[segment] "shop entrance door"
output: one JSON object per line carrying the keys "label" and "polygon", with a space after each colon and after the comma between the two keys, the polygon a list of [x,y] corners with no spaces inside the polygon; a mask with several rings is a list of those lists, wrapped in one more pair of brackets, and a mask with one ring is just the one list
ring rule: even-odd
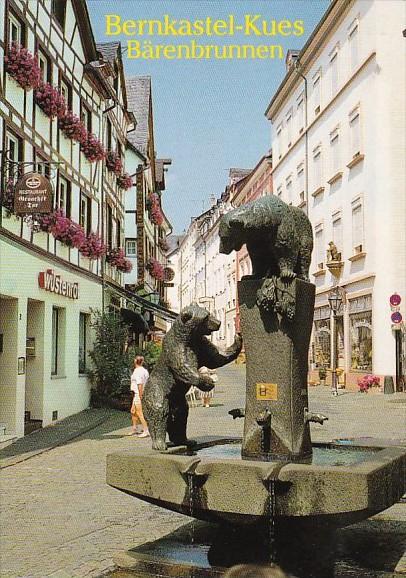
{"label": "shop entrance door", "polygon": [[30,299],[28,299],[27,306],[26,358],[26,375],[25,398],[25,435],[33,431],[42,427],[43,411],[43,393],[44,371],[44,320],[45,306],[44,302]]}

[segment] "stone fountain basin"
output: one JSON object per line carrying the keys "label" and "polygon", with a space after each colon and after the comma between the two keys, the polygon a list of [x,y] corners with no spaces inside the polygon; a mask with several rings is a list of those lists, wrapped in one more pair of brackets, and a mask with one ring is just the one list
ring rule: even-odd
{"label": "stone fountain basin", "polygon": [[[199,450],[212,447],[238,443],[242,440],[218,438],[200,439],[192,455],[185,446],[174,448],[165,453],[159,453],[152,450],[116,452],[107,456],[107,483],[111,486],[147,502],[202,520],[235,523],[258,523],[270,517],[272,508],[276,519],[329,523],[338,527],[354,523],[386,509],[398,501],[406,490],[406,448],[401,446],[383,447],[372,440],[369,444],[353,445],[345,449],[351,452],[368,452],[348,465],[331,465],[312,463],[293,463],[269,462],[213,457],[206,455],[199,456]],[[339,443],[313,444],[317,448],[329,450],[342,447]],[[273,491],[276,497],[271,506],[270,495]]]}

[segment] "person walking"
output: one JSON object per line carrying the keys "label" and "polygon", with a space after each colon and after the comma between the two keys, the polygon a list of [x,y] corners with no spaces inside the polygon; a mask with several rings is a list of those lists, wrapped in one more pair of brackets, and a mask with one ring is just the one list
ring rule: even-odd
{"label": "person walking", "polygon": [[[208,391],[201,391],[201,394],[202,406],[207,408],[210,407],[210,401],[214,396],[214,387],[212,390]],[[202,375],[210,375],[211,379],[215,384],[218,380],[217,374],[216,374],[215,370],[212,370],[204,366],[203,366],[199,369],[199,373]]]}
{"label": "person walking", "polygon": [[[134,360],[134,370],[131,376],[131,389],[134,393],[134,395],[130,411],[132,420],[132,431],[127,435],[136,435],[141,438],[148,437],[149,435],[148,426],[143,415],[141,401],[144,387],[149,377],[149,371],[143,366],[144,362],[144,356],[136,356]],[[139,432],[139,424],[141,424],[142,429]]]}

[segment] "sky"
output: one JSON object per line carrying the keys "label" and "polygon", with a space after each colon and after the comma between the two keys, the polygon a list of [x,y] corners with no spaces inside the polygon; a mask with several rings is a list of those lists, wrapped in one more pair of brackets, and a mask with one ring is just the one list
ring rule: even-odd
{"label": "sky", "polygon": [[[150,75],[152,80],[155,148],[158,158],[172,158],[172,164],[166,174],[166,189],[163,194],[163,208],[173,226],[173,233],[180,234],[188,227],[191,219],[210,207],[210,196],[220,197],[227,183],[230,167],[253,168],[271,146],[271,125],[263,114],[285,74],[285,61],[280,59],[204,60],[129,59],[123,51],[125,75]],[[304,32],[302,36],[280,36],[262,37],[237,35],[231,38],[225,36],[209,37],[193,37],[197,42],[223,45],[227,43],[249,44],[282,45],[285,55],[288,48],[301,49],[328,6],[328,0],[87,0],[96,42],[120,40],[124,51],[129,39],[140,40],[137,36],[106,36],[106,14],[118,14],[123,19],[162,19],[166,13],[172,18],[194,20],[208,17],[226,19],[232,14],[238,23],[244,22],[244,16],[260,14],[264,20],[304,20]],[[153,36],[141,38],[151,40],[153,44],[176,44],[178,38]],[[192,37],[181,38],[181,44],[189,43]]]}

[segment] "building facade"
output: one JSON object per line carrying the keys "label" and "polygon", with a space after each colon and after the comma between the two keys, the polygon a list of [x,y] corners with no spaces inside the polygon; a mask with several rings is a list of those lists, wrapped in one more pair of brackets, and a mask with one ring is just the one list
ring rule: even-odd
{"label": "building facade", "polygon": [[[289,54],[287,74],[266,111],[273,128],[272,152],[274,192],[286,202],[304,208],[313,225],[315,245],[310,273],[311,279],[316,285],[316,305],[311,358],[314,368],[331,366],[333,326],[327,299],[329,290],[337,284],[345,290],[345,305],[338,320],[339,366],[343,369],[348,387],[355,387],[359,376],[366,373],[396,377],[403,373],[401,348],[396,347],[397,335],[404,335],[403,326],[391,327],[389,297],[396,292],[406,298],[405,232],[406,228],[405,191],[405,76],[398,73],[405,68],[404,38],[402,34],[403,3],[355,0],[344,2],[333,0],[323,18],[300,53]],[[326,252],[333,248],[338,267],[333,275],[328,266],[333,254]]]}

